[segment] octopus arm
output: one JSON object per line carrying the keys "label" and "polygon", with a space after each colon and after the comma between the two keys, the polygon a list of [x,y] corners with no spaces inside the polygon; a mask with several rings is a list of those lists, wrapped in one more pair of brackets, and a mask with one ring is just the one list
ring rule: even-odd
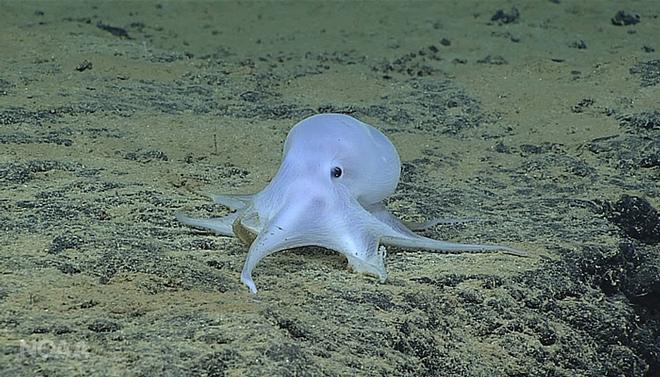
{"label": "octopus arm", "polygon": [[[382,243],[407,249],[416,249],[425,250],[433,252],[456,253],[463,252],[487,252],[500,251],[504,253],[519,256],[528,256],[527,252],[504,246],[499,245],[467,244],[450,242],[437,240],[421,236],[415,233],[411,230],[400,220],[390,213],[388,209],[381,203],[375,203],[364,208],[382,223],[389,227],[389,231],[383,232],[381,239]],[[419,229],[426,229],[446,220],[437,219],[423,224],[419,224]]]}
{"label": "octopus arm", "polygon": [[209,230],[219,235],[230,236],[234,236],[232,226],[236,218],[240,216],[241,212],[235,212],[223,217],[203,219],[199,218],[193,218],[188,216],[182,212],[177,212],[175,215],[177,220],[184,224],[193,227]]}
{"label": "octopus arm", "polygon": [[437,240],[417,235],[411,236],[404,234],[398,235],[386,235],[381,238],[382,243],[407,249],[416,249],[434,252],[450,253],[471,252],[491,252],[500,251],[504,253],[524,257],[528,256],[527,252],[509,247],[500,245],[472,244],[467,244],[450,242]]}
{"label": "octopus arm", "polygon": [[227,207],[231,210],[239,210],[244,208],[248,206],[252,203],[254,195],[252,194],[237,194],[233,195],[221,194],[210,194],[209,196],[215,203],[223,205]]}

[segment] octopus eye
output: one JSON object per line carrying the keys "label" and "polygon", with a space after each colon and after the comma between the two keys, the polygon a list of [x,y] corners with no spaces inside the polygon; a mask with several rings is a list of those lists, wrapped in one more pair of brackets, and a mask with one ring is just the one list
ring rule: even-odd
{"label": "octopus eye", "polygon": [[342,174],[342,169],[339,167],[333,167],[331,170],[331,176],[335,178],[339,178]]}

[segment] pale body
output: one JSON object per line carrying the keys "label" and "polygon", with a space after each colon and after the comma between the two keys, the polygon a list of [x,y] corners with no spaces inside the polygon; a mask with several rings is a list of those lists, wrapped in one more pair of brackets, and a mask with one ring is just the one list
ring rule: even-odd
{"label": "pale body", "polygon": [[250,246],[240,279],[255,294],[256,286],[251,276],[254,268],[263,257],[278,251],[305,246],[319,246],[337,251],[345,255],[353,271],[376,275],[383,283],[387,278],[384,262],[384,249],[381,244],[416,249],[450,252],[502,251],[518,255],[525,253],[508,247],[495,245],[463,244],[435,240],[415,234],[403,223],[391,214],[382,201],[394,192],[400,176],[400,161],[397,151],[387,137],[375,128],[350,116],[338,114],[319,114],[302,120],[290,130],[285,143],[282,164],[273,179],[261,192],[251,195],[214,195],[213,200],[236,211],[224,217],[207,219],[194,219],[178,213],[177,218],[186,225],[208,229],[222,235],[239,237]]}

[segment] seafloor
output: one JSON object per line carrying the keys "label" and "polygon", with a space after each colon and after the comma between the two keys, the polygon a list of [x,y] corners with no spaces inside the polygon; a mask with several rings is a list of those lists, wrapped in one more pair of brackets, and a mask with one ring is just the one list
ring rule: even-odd
{"label": "seafloor", "polygon": [[[597,1],[275,2],[0,2],[0,376],[259,376],[657,376],[660,365],[660,185],[660,8],[657,1]],[[341,255],[314,247],[279,253],[264,259],[253,274],[261,291],[254,297],[238,279],[247,248],[236,240],[198,232],[178,224],[173,215],[179,208],[201,217],[227,213],[198,193],[251,193],[263,187],[278,168],[283,141],[291,125],[317,112],[345,112],[381,128],[399,149],[403,163],[402,182],[386,204],[403,219],[417,221],[436,217],[480,220],[436,227],[424,235],[445,240],[505,244],[530,252],[529,259],[496,253],[447,255],[391,249],[386,261],[390,279],[386,284],[348,271]]]}

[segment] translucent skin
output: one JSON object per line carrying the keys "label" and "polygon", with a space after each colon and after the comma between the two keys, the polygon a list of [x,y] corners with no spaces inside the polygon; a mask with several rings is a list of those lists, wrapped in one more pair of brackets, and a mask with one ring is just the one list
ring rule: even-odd
{"label": "translucent skin", "polygon": [[194,219],[178,213],[177,218],[186,225],[213,230],[219,234],[230,236],[252,233],[257,237],[251,243],[240,279],[255,294],[257,290],[251,273],[262,258],[277,251],[305,246],[318,246],[338,251],[347,257],[349,265],[354,271],[375,275],[382,283],[388,278],[384,264],[385,251],[381,243],[405,248],[422,249],[438,252],[461,252],[502,251],[517,255],[526,255],[521,251],[504,246],[454,243],[431,239],[415,234],[389,212],[382,201],[394,192],[400,176],[400,161],[397,151],[387,137],[375,128],[352,117],[340,114],[319,114],[303,120],[292,128],[285,143],[282,164],[272,181],[259,193],[252,195],[215,195],[213,200],[237,211],[222,218]]}
{"label": "translucent skin", "polygon": [[350,116],[339,114],[319,114],[301,121],[291,129],[284,146],[283,167],[288,163],[296,166],[301,174],[310,173],[314,170],[328,178],[331,167],[338,167],[342,169],[342,176],[334,182],[345,186],[361,204],[372,204],[383,200],[395,191],[400,175],[400,161],[397,151],[388,138],[377,129]]}

